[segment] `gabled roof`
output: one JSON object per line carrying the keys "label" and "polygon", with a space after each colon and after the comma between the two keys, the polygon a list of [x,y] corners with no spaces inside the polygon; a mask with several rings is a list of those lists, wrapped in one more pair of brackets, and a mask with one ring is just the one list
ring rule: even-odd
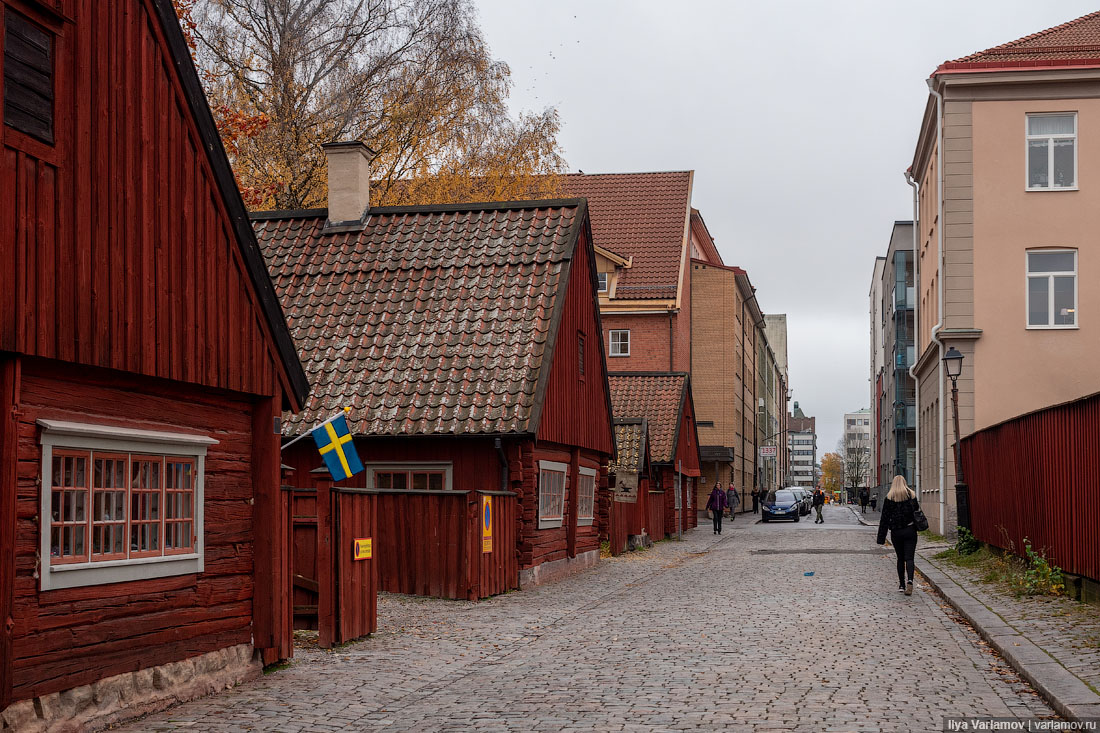
{"label": "gabled roof", "polygon": [[553,355],[546,350],[560,323],[573,251],[588,220],[585,201],[573,200],[371,208],[362,231],[323,233],[326,210],[256,214],[253,222],[313,389],[301,414],[284,423],[284,433],[294,434],[351,405],[353,432],[370,436],[491,434],[535,434]]}
{"label": "gabled roof", "polygon": [[646,419],[649,435],[651,460],[655,463],[670,463],[674,460],[679,434],[679,429],[688,395],[689,379],[687,373],[612,373],[608,375],[613,410],[616,417],[640,416]]}
{"label": "gabled roof", "polygon": [[568,195],[588,198],[594,240],[608,250],[633,260],[631,268],[622,270],[616,289],[616,299],[675,299],[678,294],[682,256],[689,217],[693,173],[689,171],[612,174],[570,174],[562,176],[562,190]]}
{"label": "gabled roof", "polygon": [[153,4],[182,88],[203,144],[205,152],[230,220],[234,236],[259,303],[276,346],[295,403],[301,406],[309,390],[309,384],[296,354],[296,350],[249,220],[249,215],[242,199],[191,56],[182,32],[172,0],[154,0]]}
{"label": "gabled roof", "polygon": [[609,471],[623,470],[640,472],[644,470],[645,457],[648,438],[648,425],[645,418],[629,417],[614,419],[614,431],[616,443],[617,459],[609,465]]}
{"label": "gabled roof", "polygon": [[1065,67],[1087,67],[1100,66],[1100,10],[1054,27],[942,64],[935,73],[1005,70],[1024,68]]}

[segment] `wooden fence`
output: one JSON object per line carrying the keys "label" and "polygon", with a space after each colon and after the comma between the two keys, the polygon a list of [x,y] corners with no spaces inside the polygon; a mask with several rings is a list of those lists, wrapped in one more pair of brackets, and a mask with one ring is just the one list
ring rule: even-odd
{"label": "wooden fence", "polygon": [[665,527],[665,504],[664,491],[660,490],[649,490],[647,500],[647,519],[645,527],[651,538],[655,541],[663,540],[666,536]]}
{"label": "wooden fence", "polygon": [[1045,549],[1051,561],[1071,573],[1100,580],[1100,497],[1100,394],[1028,414],[978,432],[962,440],[963,475],[968,482],[972,530],[978,540],[1022,554],[1025,537],[1036,550]]}
{"label": "wooden fence", "polygon": [[[517,498],[512,492],[472,491],[368,490],[376,498],[379,518],[376,542],[381,591],[454,599],[479,599],[518,588],[517,525]],[[490,507],[490,533],[487,543],[483,525],[486,499]]]}

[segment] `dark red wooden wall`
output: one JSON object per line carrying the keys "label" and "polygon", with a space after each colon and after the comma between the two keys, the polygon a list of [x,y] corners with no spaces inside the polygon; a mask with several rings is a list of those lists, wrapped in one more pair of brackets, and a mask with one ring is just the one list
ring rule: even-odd
{"label": "dark red wooden wall", "polygon": [[1049,560],[1069,572],[1100,581],[1100,463],[1100,394],[1032,413],[975,433],[962,441],[963,474],[968,484],[972,529],[979,540],[1023,555],[1026,537],[1036,551],[1045,549]]}
{"label": "dark red wooden wall", "polygon": [[[606,363],[592,271],[594,265],[586,233],[581,233],[571,263],[564,308],[554,343],[551,368],[537,435],[538,440],[583,448],[611,455],[614,438],[607,393]],[[584,337],[584,375],[579,374],[578,333]]]}
{"label": "dark red wooden wall", "polygon": [[0,124],[0,349],[260,395],[273,395],[272,385],[286,380],[235,238],[232,225],[150,0],[70,0],[70,19],[34,11],[36,3],[1,0],[0,13],[18,7],[55,35],[55,144],[47,145]]}

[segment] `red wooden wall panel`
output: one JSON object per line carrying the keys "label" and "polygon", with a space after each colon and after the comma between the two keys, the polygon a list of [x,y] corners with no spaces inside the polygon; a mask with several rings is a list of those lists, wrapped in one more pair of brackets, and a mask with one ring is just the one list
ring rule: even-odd
{"label": "red wooden wall panel", "polygon": [[984,542],[1023,554],[1025,537],[1037,551],[1044,548],[1052,562],[1069,572],[1100,581],[1100,545],[1095,541],[1100,534],[1100,394],[1036,412],[975,433],[962,441],[963,474],[968,484],[973,534]]}

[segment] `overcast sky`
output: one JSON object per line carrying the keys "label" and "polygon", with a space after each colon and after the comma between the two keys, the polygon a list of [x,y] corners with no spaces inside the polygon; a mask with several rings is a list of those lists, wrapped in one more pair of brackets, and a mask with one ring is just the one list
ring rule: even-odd
{"label": "overcast sky", "polygon": [[1100,2],[1012,0],[928,0],[919,4],[894,0],[786,0],[711,2],[560,0],[550,3],[521,0],[477,0],[483,30],[495,57],[508,63],[514,75],[513,109],[538,110],[555,105],[563,120],[560,137],[570,169],[591,173],[694,169],[693,205],[701,211],[726,264],[747,268],[764,312],[788,314],[791,388],[805,413],[818,417],[819,453],[835,449],[844,413],[870,406],[868,292],[875,256],[885,254],[893,220],[912,218],[911,191],[902,176],[911,161],[927,91],[925,80],[939,63],[1021,37],[1099,9]]}

